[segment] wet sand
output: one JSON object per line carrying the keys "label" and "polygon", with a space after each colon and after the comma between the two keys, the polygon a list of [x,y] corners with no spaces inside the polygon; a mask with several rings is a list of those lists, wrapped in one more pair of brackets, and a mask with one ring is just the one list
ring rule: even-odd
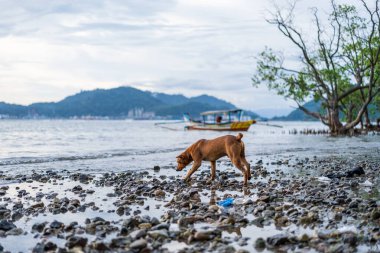
{"label": "wet sand", "polygon": [[[285,251],[314,252],[380,252],[380,228],[379,162],[373,159],[355,160],[311,157],[302,159],[292,158],[287,159],[251,161],[253,177],[248,187],[243,187],[241,174],[225,159],[217,163],[217,179],[209,184],[209,166],[204,165],[194,174],[191,182],[185,183],[182,179],[185,172],[176,172],[174,167],[152,168],[146,171],[118,173],[88,174],[49,171],[25,175],[0,174],[0,250],[11,252],[105,252],[201,252],[205,251],[226,252],[281,252]],[[228,207],[219,206],[217,202],[229,197],[234,198],[234,204]],[[365,175],[346,173],[359,168],[363,169]]]}

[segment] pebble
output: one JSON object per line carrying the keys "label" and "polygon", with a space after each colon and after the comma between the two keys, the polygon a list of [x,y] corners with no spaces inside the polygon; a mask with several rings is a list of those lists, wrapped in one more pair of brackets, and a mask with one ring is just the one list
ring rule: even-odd
{"label": "pebble", "polygon": [[160,189],[158,189],[154,191],[154,195],[157,197],[165,197],[165,195],[166,195],[164,191]]}
{"label": "pebble", "polygon": [[51,227],[49,228],[55,229],[59,229],[63,227],[64,225],[63,223],[55,220],[54,222],[53,220],[52,224],[51,222],[49,226]]}
{"label": "pebble", "polygon": [[267,238],[266,243],[271,246],[276,247],[286,244],[290,242],[287,235],[282,234],[278,234]]}
{"label": "pebble", "polygon": [[10,230],[5,233],[6,236],[14,236],[21,235],[23,232],[24,231],[20,228],[14,228]]}
{"label": "pebble", "polygon": [[45,227],[46,226],[46,222],[42,223],[37,223],[33,224],[32,229],[32,231],[36,231],[41,233]]}
{"label": "pebble", "polygon": [[84,237],[74,236],[70,236],[67,240],[65,245],[70,249],[75,247],[79,247],[84,248],[86,246],[88,239]]}
{"label": "pebble", "polygon": [[17,227],[10,221],[4,220],[0,220],[0,230],[6,231],[5,232],[15,228]]}
{"label": "pebble", "polygon": [[372,220],[376,220],[380,218],[380,209],[374,209],[371,213],[371,218]]}
{"label": "pebble", "polygon": [[168,237],[168,233],[167,230],[163,229],[159,230],[156,230],[150,231],[149,230],[148,235],[154,239],[161,238],[166,238]]}
{"label": "pebble", "polygon": [[132,232],[128,235],[130,237],[134,240],[139,239],[146,236],[147,234],[145,229],[138,229],[140,230],[136,230]]}
{"label": "pebble", "polygon": [[254,246],[256,249],[264,249],[266,246],[265,240],[262,238],[260,237],[256,239]]}
{"label": "pebble", "polygon": [[213,235],[212,237],[212,232],[205,232],[199,231],[194,234],[194,239],[200,241],[208,240],[212,239]]}
{"label": "pebble", "polygon": [[147,241],[144,239],[139,239],[130,244],[130,248],[134,249],[138,249],[145,248],[147,245]]}
{"label": "pebble", "polygon": [[[0,222],[21,219],[31,222],[38,220],[48,220],[66,212],[87,217],[88,212],[99,212],[99,217],[85,219],[85,223],[75,222],[66,225],[58,221],[47,223],[34,223],[30,232],[14,227],[6,231],[0,229],[0,237],[32,232],[36,244],[29,247],[34,252],[43,252],[48,250],[60,252],[75,251],[145,252],[158,251],[167,243],[187,242],[186,247],[198,252],[207,250],[215,252],[247,252],[238,248],[250,244],[258,251],[266,249],[277,251],[285,250],[353,252],[360,245],[380,239],[380,232],[375,225],[380,218],[378,200],[370,195],[365,198],[358,195],[357,187],[361,187],[360,183],[367,180],[375,184],[379,166],[363,165],[366,174],[350,177],[332,178],[328,183],[315,180],[315,175],[321,176],[328,173],[343,174],[356,166],[344,166],[351,161],[339,161],[335,158],[324,161],[313,158],[309,161],[302,158],[276,159],[275,164],[287,165],[295,170],[303,169],[303,176],[270,168],[268,164],[261,163],[254,167],[252,175],[258,179],[251,180],[249,189],[242,189],[240,174],[232,170],[232,164],[226,164],[227,169],[218,171],[218,178],[210,185],[206,184],[210,175],[209,169],[199,171],[193,175],[194,179],[191,183],[185,183],[177,176],[155,174],[159,170],[147,171],[128,171],[120,173],[107,173],[95,177],[77,173],[72,173],[64,178],[51,172],[41,175],[35,173],[32,180],[27,176],[23,176],[22,182],[30,182],[32,188],[15,187],[18,200],[13,200],[6,189],[0,188],[6,194],[1,197],[0,214]],[[247,226],[260,231],[257,227],[274,226],[288,226],[286,234],[258,238],[253,243],[251,235],[240,232],[240,228]],[[215,203],[229,197],[239,200],[230,208],[219,207]],[[318,232],[318,236],[298,233],[300,225],[306,225]],[[62,193],[45,189],[50,185],[63,185]],[[52,241],[49,245],[49,238],[58,238],[64,240],[59,249]],[[67,177],[77,182],[68,187],[64,188]],[[86,194],[95,193],[91,197]]]}

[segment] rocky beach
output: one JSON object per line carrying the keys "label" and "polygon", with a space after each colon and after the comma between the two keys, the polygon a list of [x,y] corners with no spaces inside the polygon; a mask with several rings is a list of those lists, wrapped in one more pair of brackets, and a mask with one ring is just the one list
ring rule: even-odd
{"label": "rocky beach", "polygon": [[379,135],[334,138],[327,135],[300,135],[288,134],[293,129],[318,129],[319,125],[315,123],[280,123],[284,128],[270,128],[258,125],[243,135],[247,159],[251,166],[252,178],[247,187],[243,187],[241,174],[226,157],[218,160],[216,178],[214,182],[208,182],[210,175],[210,165],[206,161],[187,184],[182,180],[189,168],[181,172],[176,171],[175,157],[195,140],[220,136],[220,132],[172,131],[155,127],[154,123],[115,121],[2,121],[0,126],[2,130],[0,156],[0,252],[287,252],[379,252],[380,160]]}
{"label": "rocky beach", "polygon": [[112,253],[231,253],[268,252],[327,253],[380,253],[380,0],[344,0],[302,1],[295,0],[191,1],[168,0],[154,1],[67,1],[37,0],[26,1],[4,0],[1,4],[0,21],[0,253]]}
{"label": "rocky beach", "polygon": [[[93,174],[73,173],[68,170],[58,172],[53,170],[22,175],[9,175],[1,172],[0,201],[0,251],[9,252],[201,252],[282,252],[290,251],[303,252],[380,252],[380,205],[379,184],[380,162],[375,158],[371,157],[353,162],[346,159],[307,157],[302,159],[295,158],[272,160],[251,160],[252,178],[248,187],[243,187],[241,175],[226,158],[218,162],[217,179],[209,183],[209,166],[204,165],[201,170],[194,174],[191,182],[185,183],[182,179],[184,172],[176,172],[174,166],[155,167],[141,171]],[[233,204],[223,207],[217,202],[233,197]]]}

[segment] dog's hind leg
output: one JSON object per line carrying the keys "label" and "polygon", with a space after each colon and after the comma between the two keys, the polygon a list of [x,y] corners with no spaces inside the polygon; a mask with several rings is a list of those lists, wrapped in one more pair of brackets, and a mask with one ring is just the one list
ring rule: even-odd
{"label": "dog's hind leg", "polygon": [[211,176],[210,180],[214,180],[216,175],[216,161],[212,161],[210,162],[211,164]]}
{"label": "dog's hind leg", "polygon": [[251,178],[250,164],[247,161],[245,157],[245,146],[244,142],[241,141],[241,145],[240,158],[246,169],[248,175],[246,176],[248,176],[248,180],[252,179]]}
{"label": "dog's hind leg", "polygon": [[252,179],[251,178],[250,164],[249,164],[245,158],[246,157],[241,157],[241,160],[245,167],[248,174],[248,180]]}
{"label": "dog's hind leg", "polygon": [[201,166],[201,162],[199,162],[195,161],[192,167],[188,172],[186,176],[184,178],[185,181],[188,181],[192,174]]}
{"label": "dog's hind leg", "polygon": [[247,186],[248,184],[248,173],[244,167],[240,159],[241,158],[237,158],[235,156],[232,160],[233,163],[237,168],[238,169],[243,173],[244,179],[244,186]]}

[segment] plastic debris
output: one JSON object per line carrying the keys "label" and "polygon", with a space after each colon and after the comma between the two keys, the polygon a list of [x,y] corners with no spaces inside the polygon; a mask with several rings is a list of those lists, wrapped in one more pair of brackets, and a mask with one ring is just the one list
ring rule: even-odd
{"label": "plastic debris", "polygon": [[226,198],[226,199],[219,201],[217,204],[221,206],[226,207],[233,205],[234,199],[232,198]]}
{"label": "plastic debris", "polygon": [[373,186],[373,182],[372,184],[369,180],[366,180],[365,182],[358,184],[365,187],[372,187]]}
{"label": "plastic debris", "polygon": [[340,227],[338,230],[337,228],[337,232],[340,234],[347,233],[353,233],[357,234],[358,232],[356,227],[352,225],[350,226],[346,226]]}
{"label": "plastic debris", "polygon": [[331,179],[327,177],[323,176],[319,177],[318,176],[317,180],[324,183],[330,183],[331,181]]}
{"label": "plastic debris", "polygon": [[242,198],[238,198],[234,200],[233,203],[235,205],[241,205],[245,202],[244,201]]}

